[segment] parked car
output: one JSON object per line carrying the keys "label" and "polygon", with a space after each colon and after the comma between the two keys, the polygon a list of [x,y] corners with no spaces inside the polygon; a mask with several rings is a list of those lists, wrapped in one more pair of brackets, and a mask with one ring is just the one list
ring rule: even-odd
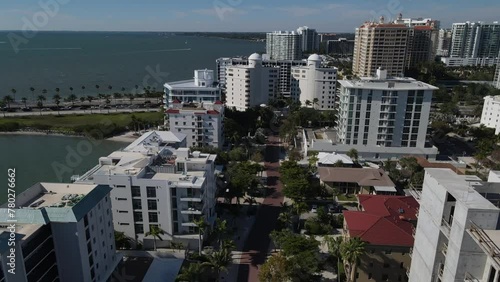
{"label": "parked car", "polygon": [[312,205],[311,212],[313,213],[317,213],[317,210],[318,206],[316,205]]}

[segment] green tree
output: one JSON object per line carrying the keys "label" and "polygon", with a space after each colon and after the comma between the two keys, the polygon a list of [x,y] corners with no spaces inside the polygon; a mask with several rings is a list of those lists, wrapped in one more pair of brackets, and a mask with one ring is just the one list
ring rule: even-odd
{"label": "green tree", "polygon": [[126,236],[124,232],[120,232],[116,231],[114,233],[116,248],[119,249],[126,249],[130,248],[130,241],[128,237]]}
{"label": "green tree", "polygon": [[34,95],[35,88],[34,87],[30,87],[30,90],[32,94],[33,103],[35,103],[35,93]]}
{"label": "green tree", "polygon": [[346,276],[349,282],[355,282],[355,277],[357,265],[361,256],[365,254],[366,250],[365,249],[366,243],[358,237],[353,237],[348,240],[344,241],[341,246],[341,253],[345,266]]}
{"label": "green tree", "polygon": [[89,107],[92,115],[92,106],[91,104],[94,99],[94,97],[90,95],[89,94],[86,98],[89,103],[90,106]]}
{"label": "green tree", "polygon": [[163,241],[162,237],[159,235],[164,235],[165,233],[162,229],[157,226],[154,225],[150,226],[150,231],[145,234],[145,237],[149,237],[149,236],[153,237],[154,252],[155,251],[157,250],[156,245],[156,240],[158,239],[161,241]]}
{"label": "green tree", "polygon": [[11,92],[13,96],[13,101],[17,100],[16,99],[16,96],[17,90],[13,88],[12,87]]}
{"label": "green tree", "polygon": [[259,281],[264,282],[278,282],[289,281],[291,278],[289,269],[290,267],[286,257],[280,252],[279,254],[273,255],[260,267],[259,274]]}
{"label": "green tree", "polygon": [[228,267],[232,262],[232,256],[230,251],[225,249],[221,249],[221,250],[216,251],[207,256],[207,261],[202,263],[202,265],[209,268],[214,272],[215,276],[215,281],[219,281],[219,277],[222,272],[226,272],[228,271]]}
{"label": "green tree", "polygon": [[346,154],[348,156],[355,162],[359,161],[358,160],[358,151],[354,148],[350,149]]}
{"label": "green tree", "polygon": [[[61,101],[61,96],[58,94],[57,94],[53,96],[53,100],[57,107],[58,116],[60,114],[59,112],[60,108],[59,108]],[[58,89],[57,87],[56,89]]]}
{"label": "green tree", "polygon": [[72,105],[74,105],[75,101],[77,101],[78,98],[77,97],[75,94],[70,94],[68,97],[68,101],[71,102]]}
{"label": "green tree", "polygon": [[205,230],[208,225],[202,215],[199,218],[194,221],[194,223],[196,226],[198,230],[199,242],[199,255],[201,255],[202,251],[202,244],[203,246],[202,236],[205,232]]}
{"label": "green tree", "polygon": [[340,276],[339,271],[340,267],[341,251],[341,247],[344,241],[342,236],[334,236],[336,237],[330,236],[326,236],[325,239],[325,244],[326,242],[328,248],[328,252],[334,257],[336,258],[337,262],[336,268],[338,277],[338,281],[340,281]]}
{"label": "green tree", "polygon": [[264,159],[263,154],[258,151],[253,154],[252,153],[251,160],[257,163],[259,163],[263,161]]}
{"label": "green tree", "polygon": [[21,100],[24,105],[25,108],[27,108],[27,103],[28,99],[26,97],[22,97]]}
{"label": "green tree", "polygon": [[3,97],[3,101],[7,106],[10,110],[10,104],[15,100],[11,97],[13,96],[7,95]]}
{"label": "green tree", "polygon": [[202,279],[204,272],[205,266],[198,262],[199,263],[190,263],[188,267],[183,267],[179,275],[177,276],[176,281],[181,282],[198,282],[202,281]]}
{"label": "green tree", "polygon": [[[43,109],[43,104],[46,99],[47,98],[43,95],[39,95],[37,98],[37,105],[39,109],[40,113],[41,116],[42,107]],[[44,92],[46,93],[47,92],[44,88]]]}

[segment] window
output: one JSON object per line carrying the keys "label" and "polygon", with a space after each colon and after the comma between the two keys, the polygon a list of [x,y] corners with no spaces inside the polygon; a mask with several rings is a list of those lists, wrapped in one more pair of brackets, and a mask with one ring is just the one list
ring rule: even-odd
{"label": "window", "polygon": [[124,185],[117,185],[114,187],[119,188],[126,188],[126,186]]}
{"label": "window", "polygon": [[155,197],[156,197],[156,187],[146,187],[147,191],[147,196],[148,198]]}
{"label": "window", "polygon": [[154,223],[158,222],[158,213],[154,212],[149,212],[148,214],[149,218],[149,222],[154,222]]}
{"label": "window", "polygon": [[142,204],[141,199],[133,199],[132,201],[133,207],[133,209],[142,209]]}
{"label": "window", "polygon": [[148,209],[151,210],[157,210],[157,201],[155,200],[148,200]]}
{"label": "window", "polygon": [[126,198],[115,198],[119,201],[125,201],[128,199]]}
{"label": "window", "polygon": [[138,222],[142,222],[143,221],[143,217],[142,212],[134,212],[134,221]]}
{"label": "window", "polygon": [[144,232],[144,228],[142,224],[135,224],[135,232],[138,234],[143,234]]}
{"label": "window", "polygon": [[118,213],[128,213],[128,211],[118,210]]}
{"label": "window", "polygon": [[132,196],[135,197],[140,197],[141,195],[140,187],[138,186],[132,186],[131,188]]}

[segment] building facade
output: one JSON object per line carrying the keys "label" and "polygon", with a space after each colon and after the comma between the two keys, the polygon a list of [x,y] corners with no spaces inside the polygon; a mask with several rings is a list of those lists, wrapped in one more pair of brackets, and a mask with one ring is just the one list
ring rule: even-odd
{"label": "building facade", "polygon": [[467,22],[463,23],[454,23],[452,26],[452,38],[450,54],[451,57],[468,57],[493,58],[498,56],[500,49],[500,24],[497,22],[490,23],[478,22]]}
{"label": "building facade", "polygon": [[269,56],[271,60],[300,60],[302,57],[302,36],[294,31],[276,31],[271,33],[267,33],[266,38],[266,52]]}
{"label": "building facade", "polygon": [[312,107],[319,110],[333,110],[335,106],[337,72],[337,68],[321,68],[321,57],[316,54],[312,54],[307,61],[307,66],[293,67],[291,71],[293,79],[291,85],[291,98],[295,100],[299,100],[303,106]]}
{"label": "building facade", "polygon": [[353,59],[353,74],[361,77],[374,76],[379,67],[385,68],[390,76],[403,76],[407,63],[407,47],[409,43],[410,28],[403,24],[389,23],[385,23],[383,16],[378,23],[371,22],[367,22],[355,30],[355,41]]}
{"label": "building facade", "polygon": [[299,27],[297,30],[297,35],[298,33],[301,37],[301,51],[304,52],[309,53],[318,52],[319,50],[320,43],[320,39],[319,35],[315,29],[312,29],[306,26],[302,26],[304,27]]}
{"label": "building facade", "polygon": [[411,148],[418,148],[419,154],[428,157],[436,154],[436,149],[426,146],[426,137],[433,91],[437,90],[437,87],[409,78],[389,78],[385,70],[377,69],[377,77],[368,77],[357,80],[340,80],[337,134],[337,140],[339,144],[352,146],[363,156],[362,152],[367,152],[371,159],[370,151],[374,153],[376,159],[381,157],[381,154],[388,155],[392,154],[399,155],[410,154]]}
{"label": "building facade", "polygon": [[174,100],[170,107],[166,112],[166,125],[168,125],[168,130],[181,133],[186,135],[186,143],[188,147],[212,147],[221,149],[224,143],[224,106],[222,102],[218,101],[214,103],[184,104],[178,100]]}
{"label": "building facade", "polygon": [[17,195],[16,200],[15,219],[17,220],[15,233],[17,240],[15,247],[16,263],[16,271],[15,275],[10,274],[8,265],[10,252],[8,242],[11,234],[4,225],[8,226],[11,219],[7,203],[0,208],[0,244],[0,280],[8,282],[21,281],[105,281],[110,277],[120,261],[120,257],[116,252],[110,192],[111,188],[107,185],[79,184],[47,183],[38,183]]}
{"label": "building facade", "polygon": [[182,242],[186,248],[198,249],[198,231],[195,222],[202,219],[208,224],[207,228],[213,225],[216,217],[215,208],[216,185],[215,180],[215,155],[192,152],[186,146],[186,136],[181,133],[162,131],[152,131],[145,134],[121,151],[115,151],[106,157],[100,158],[98,165],[77,179],[77,183],[91,183],[108,185],[112,188],[111,195],[115,230],[123,233],[135,243],[141,243],[146,248],[153,248],[154,238],[146,235],[154,225],[164,230],[163,241],[156,240],[157,247],[169,247],[171,242]]}
{"label": "building facade", "polygon": [[203,69],[205,70],[194,70],[194,78],[190,80],[171,82],[165,83],[164,88],[165,93],[164,98],[164,106],[167,110],[175,99],[185,103],[214,103],[217,101],[221,100],[221,90],[216,81],[213,70]]}
{"label": "building facade", "polygon": [[499,60],[499,58],[493,57],[495,58],[490,58],[468,57],[441,57],[441,62],[444,64],[448,67],[472,66],[477,66],[481,67],[488,66],[494,66],[498,64]]}
{"label": "building facade", "polygon": [[482,182],[477,176],[458,175],[449,169],[430,168],[425,170],[425,175],[420,197],[420,206],[409,275],[409,281],[498,281],[500,268],[499,261],[499,228],[498,224],[500,211],[498,207],[498,202],[500,187],[498,183],[488,182]]}
{"label": "building facade", "polygon": [[500,96],[486,96],[484,98],[483,111],[482,109],[481,119],[480,123],[486,127],[495,129],[495,134],[500,134]]}
{"label": "building facade", "polygon": [[270,99],[276,98],[278,93],[279,73],[279,68],[275,67],[266,67],[262,65],[262,56],[256,53],[248,57],[248,65],[235,65],[226,67],[225,92],[226,90],[226,107],[233,107],[239,111],[244,111],[249,108],[263,104],[267,104]]}
{"label": "building facade", "polygon": [[438,43],[436,55],[439,56],[448,57],[449,55],[450,47],[451,43],[452,33],[451,29],[440,29],[438,35]]}
{"label": "building facade", "polygon": [[328,54],[334,55],[338,55],[344,57],[351,57],[353,56],[354,50],[355,40],[349,40],[345,38],[340,38],[336,40],[331,40],[327,41],[326,47]]}
{"label": "building facade", "polygon": [[[495,74],[493,83],[494,87],[497,87],[495,88],[500,89],[500,64],[498,63],[497,62],[497,66]],[[500,56],[499,57],[500,59]]]}

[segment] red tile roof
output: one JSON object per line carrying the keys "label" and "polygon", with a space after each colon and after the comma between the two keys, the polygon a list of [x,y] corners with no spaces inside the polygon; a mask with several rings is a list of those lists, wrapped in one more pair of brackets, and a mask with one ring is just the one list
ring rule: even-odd
{"label": "red tile roof", "polygon": [[175,104],[180,104],[181,103],[178,99],[174,99],[172,103]]}
{"label": "red tile roof", "polygon": [[364,211],[345,211],[343,212],[347,227],[350,236],[360,237],[362,240],[374,245],[395,246],[405,246],[409,247],[413,246],[414,239],[412,234],[415,227],[411,221],[415,221],[417,219],[416,215],[419,205],[417,201],[411,196],[363,195],[358,195],[359,202]]}
{"label": "red tile roof", "polygon": [[181,111],[174,109],[168,109],[166,112],[166,113],[171,114],[179,113]]}
{"label": "red tile roof", "polygon": [[431,26],[414,26],[414,29],[417,30],[430,30],[435,29]]}
{"label": "red tile roof", "polygon": [[218,105],[222,105],[223,103],[219,100],[217,100],[214,104]]}

